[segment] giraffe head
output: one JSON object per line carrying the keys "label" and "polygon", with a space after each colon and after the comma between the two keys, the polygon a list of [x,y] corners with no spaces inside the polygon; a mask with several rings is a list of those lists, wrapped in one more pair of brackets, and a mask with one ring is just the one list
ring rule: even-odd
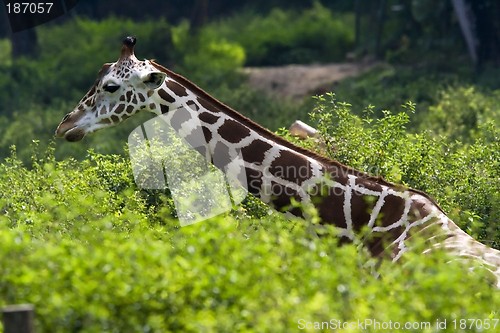
{"label": "giraffe head", "polygon": [[69,141],[79,141],[87,134],[100,129],[116,125],[139,111],[147,111],[158,112],[153,106],[151,98],[155,99],[155,92],[164,82],[167,75],[155,68],[149,60],[139,61],[134,54],[134,48],[136,41],[135,37],[126,37],[123,41],[120,57],[117,62],[104,64],[99,72],[95,83],[80,101],[73,111],[66,115],[56,129],[55,135],[64,138]]}

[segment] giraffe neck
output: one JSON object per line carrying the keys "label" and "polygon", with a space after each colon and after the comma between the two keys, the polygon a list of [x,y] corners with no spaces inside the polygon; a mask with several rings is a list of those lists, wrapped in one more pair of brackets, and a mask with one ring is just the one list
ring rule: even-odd
{"label": "giraffe neck", "polygon": [[228,167],[235,156],[242,156],[246,178],[245,186],[250,192],[279,210],[303,217],[305,211],[292,205],[292,201],[315,205],[322,223],[334,224],[345,239],[353,240],[357,230],[368,229],[365,241],[373,255],[386,254],[389,247],[391,257],[396,261],[407,249],[407,240],[413,235],[419,233],[431,241],[432,245],[439,244],[451,252],[462,256],[478,258],[482,254],[481,260],[492,267],[491,271],[496,275],[500,288],[500,252],[478,242],[458,228],[429,196],[421,192],[396,185],[347,167],[289,143],[223,104],[183,77],[157,64],[151,63],[169,76],[158,92],[160,103],[156,106],[157,114],[168,113],[171,126],[190,143],[195,142],[193,133],[202,133],[206,145],[191,144],[218,168],[223,169]]}
{"label": "giraffe neck", "polygon": [[[292,144],[269,131],[221,103],[181,76],[157,64],[152,63],[155,67],[168,74],[166,81],[157,92],[159,103],[155,108],[158,114],[167,113],[171,126],[193,146],[217,167],[223,169],[228,166],[235,156],[242,155],[246,176],[246,188],[255,195],[278,210],[285,211],[303,218],[304,214],[301,208],[292,207],[293,200],[303,204],[313,204],[318,209],[322,222],[336,225],[340,229],[340,235],[352,240],[356,231],[368,225],[376,236],[371,248],[375,255],[383,251],[382,235],[385,241],[399,241],[396,256],[405,249],[404,241],[412,228],[427,223],[438,210],[434,208],[427,210],[417,207],[413,196],[419,192],[398,189],[392,184],[347,167],[337,162],[329,160]],[[199,138],[195,133],[203,133],[205,145],[198,145]]]}
{"label": "giraffe neck", "polygon": [[[235,156],[239,155],[243,158],[247,182],[245,186],[250,192],[278,210],[282,210],[290,205],[292,197],[299,202],[307,202],[311,199],[307,189],[324,176],[326,165],[332,161],[290,143],[218,101],[188,80],[156,63],[152,63],[155,67],[168,74],[166,81],[158,93],[159,97],[163,100],[156,109],[158,114],[176,110],[168,115],[170,125],[189,142],[198,140],[193,133],[202,133],[207,144],[203,148],[193,142],[193,146],[220,168],[224,166]],[[343,168],[355,174],[357,171],[338,164],[339,168]],[[298,210],[294,210],[295,215],[301,215]]]}

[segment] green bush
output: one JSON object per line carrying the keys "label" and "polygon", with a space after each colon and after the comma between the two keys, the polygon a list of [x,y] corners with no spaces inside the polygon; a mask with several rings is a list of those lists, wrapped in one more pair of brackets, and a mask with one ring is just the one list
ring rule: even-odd
{"label": "green bush", "polygon": [[[293,331],[309,322],[337,320],[351,322],[370,320],[387,323],[428,322],[433,325],[438,321],[468,318],[494,319],[499,315],[492,310],[499,307],[497,294],[484,283],[482,274],[473,274],[454,262],[445,264],[443,258],[435,254],[423,258],[409,255],[404,266],[387,263],[380,269],[382,276],[378,279],[371,271],[370,258],[351,245],[338,248],[334,236],[312,239],[302,227],[283,229],[285,221],[267,220],[268,228],[253,230],[246,221],[238,226],[233,219],[217,219],[178,230],[170,236],[163,230],[134,230],[124,233],[101,227],[80,232],[77,237],[62,237],[55,233],[34,237],[21,228],[2,230],[0,255],[5,263],[1,268],[0,290],[3,302],[33,302],[37,310],[37,329],[41,332],[120,332],[129,331],[136,332],[267,331],[282,332]],[[446,332],[467,331],[453,329],[449,323]],[[381,331],[369,326],[367,332]],[[408,331],[422,332],[419,328]]]}
{"label": "green bush", "polygon": [[383,110],[395,110],[408,101],[416,102],[414,121],[408,124],[408,129],[415,132],[430,131],[436,136],[443,135],[447,137],[449,142],[456,140],[467,142],[481,134],[476,132],[489,121],[498,122],[499,118],[497,102],[499,93],[497,80],[492,80],[486,72],[480,75],[475,76],[468,70],[464,68],[458,68],[453,71],[443,70],[437,70],[432,67],[412,68],[404,66],[383,64],[377,66],[359,77],[347,79],[332,88],[341,99],[351,101],[354,114],[362,115],[364,109],[374,104],[374,115],[377,119],[383,116]]}
{"label": "green bush", "polygon": [[239,44],[243,47],[246,53],[246,64],[254,66],[261,65],[271,65],[295,63],[326,62],[338,61],[342,60],[353,45],[354,39],[353,28],[353,17],[345,14],[341,16],[332,14],[330,10],[324,7],[317,1],[311,8],[301,12],[286,11],[281,9],[274,9],[267,16],[263,17],[249,13],[235,15],[234,17],[210,24],[204,28],[213,34]]}
{"label": "green bush", "polygon": [[[37,59],[16,59],[13,66],[0,63],[5,70],[0,72],[0,122],[3,132],[0,141],[0,157],[8,157],[11,145],[16,145],[19,158],[26,162],[30,161],[30,144],[36,139],[42,149],[48,146],[57,125],[64,115],[72,110],[94,81],[97,72],[103,63],[117,61],[121,40],[125,35],[132,34],[138,36],[138,58],[156,58],[160,63],[168,65],[175,61],[175,69],[217,97],[267,126],[276,129],[288,123],[287,112],[298,113],[300,106],[275,101],[243,85],[243,77],[236,71],[244,64],[245,52],[240,45],[218,36],[211,29],[203,29],[194,35],[186,24],[181,24],[171,29],[169,24],[164,21],[135,22],[114,18],[110,18],[99,22],[78,18],[61,25],[47,25],[38,28],[40,54]],[[100,132],[88,137],[78,146],[60,140],[57,145],[56,156],[60,158],[70,156],[83,159],[89,147],[100,153],[125,154],[123,148],[132,129],[152,116],[148,114],[135,117],[119,127]]]}
{"label": "green bush", "polygon": [[5,215],[1,218],[0,281],[1,304],[27,302],[35,304],[37,311],[37,329],[41,332],[107,332],[244,331],[290,331],[314,321],[340,320],[347,323],[368,320],[381,322],[431,322],[473,317],[494,319],[499,297],[484,283],[482,271],[470,272],[456,263],[443,264],[447,259],[436,253],[425,257],[409,254],[403,266],[385,262],[379,270],[374,269],[375,262],[365,252],[353,245],[337,247],[336,237],[329,230],[321,239],[310,237],[302,221],[288,221],[275,213],[259,221],[222,217],[181,229],[174,227],[177,223],[166,215],[164,210],[148,210],[140,193],[132,188],[128,164],[121,157],[90,154],[89,160],[57,162],[51,159],[38,159],[31,170],[26,169],[14,157],[2,165],[2,204]]}
{"label": "green bush", "polygon": [[349,101],[353,106],[353,111],[360,116],[364,109],[370,105],[376,106],[375,117],[382,117],[382,110],[395,110],[408,101],[416,102],[416,125],[421,118],[426,118],[428,106],[438,103],[441,91],[455,87],[464,82],[471,82],[470,73],[464,72],[458,73],[456,71],[437,70],[428,67],[416,68],[386,64],[379,64],[374,68],[358,77],[345,79],[331,89],[342,99]]}
{"label": "green bush", "polygon": [[133,34],[137,36],[141,44],[139,58],[150,58],[155,57],[163,62],[170,61],[168,47],[170,39],[170,26],[163,20],[136,23],[130,20],[111,18],[99,22],[78,18],[61,25],[43,25],[37,28],[39,56],[35,59],[14,59],[12,65],[0,75],[0,85],[5,77],[10,79],[0,92],[2,103],[0,112],[4,114],[10,114],[20,108],[25,108],[33,103],[49,104],[56,100],[63,101],[73,100],[77,101],[82,97],[82,93],[91,86],[98,71],[105,62],[114,62],[119,56],[119,50],[122,38],[127,35]]}
{"label": "green bush", "polygon": [[11,42],[7,39],[0,39],[0,65],[3,66],[7,66],[11,65],[12,61],[11,53],[12,49],[12,47]]}
{"label": "green bush", "polygon": [[[350,328],[354,331],[380,332],[374,325],[415,325],[409,332],[437,331],[436,322],[447,322],[446,332],[493,332],[494,329],[460,328],[461,319],[478,318],[484,323],[499,318],[500,294],[488,283],[490,276],[482,269],[472,270],[438,252],[425,255],[410,251],[399,264],[375,260],[359,245],[338,246],[334,229],[326,228],[319,239],[308,232],[308,221],[288,219],[249,198],[237,210],[182,229],[174,217],[168,191],[143,191],[134,185],[130,164],[126,158],[89,152],[85,160],[55,160],[51,147],[48,152],[36,153],[29,169],[14,155],[0,165],[0,292],[0,306],[17,303],[33,303],[36,307],[36,325],[39,332],[131,332],[265,331],[286,332],[301,329],[308,331],[333,329],[341,322],[363,323],[364,327]],[[491,141],[488,137],[498,137],[498,130],[492,127],[468,146],[451,145],[425,134],[407,134],[405,130],[413,110],[412,103],[397,114],[386,112],[380,120],[352,115],[347,104],[337,102],[331,95],[319,98],[314,115],[332,156],[345,163],[430,192],[468,232],[489,231],[479,237],[499,241],[499,233],[487,230],[499,216],[498,182],[499,140]],[[327,322],[328,326],[314,330],[314,322]]]}
{"label": "green bush", "polygon": [[72,99],[77,100],[82,97],[82,92],[89,88],[94,81],[98,71],[104,63],[117,61],[123,37],[129,35],[134,35],[139,39],[140,47],[136,55],[140,58],[155,58],[164,63],[170,60],[168,50],[170,43],[170,25],[163,20],[140,22],[115,18],[110,18],[99,22],[78,18],[62,25],[46,26],[42,25],[37,29],[40,48],[40,57],[38,65],[45,83],[39,97]]}
{"label": "green bush", "polygon": [[[29,163],[31,140],[38,140],[42,148],[48,146],[56,127],[64,115],[73,109],[95,80],[98,71],[104,63],[117,61],[122,38],[127,35],[133,34],[137,36],[140,44],[137,56],[141,58],[156,58],[163,63],[171,62],[169,49],[171,33],[169,24],[162,20],[143,22],[111,18],[99,22],[78,18],[61,25],[44,25],[37,28],[40,55],[35,59],[20,58],[13,60],[12,65],[0,63],[0,101],[0,122],[2,130],[2,136],[0,140],[0,155],[3,159],[8,156],[11,145],[16,145],[19,158]],[[83,158],[88,148],[92,147],[102,153],[122,153],[129,132],[147,117],[132,119],[125,126],[98,134],[86,140],[79,146],[69,146],[61,141],[58,145],[57,157],[70,156]]]}
{"label": "green bush", "polygon": [[500,248],[500,233],[498,227],[500,182],[500,150],[499,142],[500,132],[493,122],[488,122],[474,131],[475,135],[471,143],[465,144],[443,136],[435,136],[430,132],[408,133],[407,128],[410,124],[410,116],[414,113],[415,104],[407,103],[399,113],[384,111],[382,117],[374,119],[372,115],[373,108],[367,108],[363,117],[352,114],[350,105],[336,100],[335,95],[331,94],[319,98],[317,107],[311,115],[316,122],[326,144],[326,151],[330,157],[350,166],[378,176],[382,176],[390,181],[403,184],[427,192],[437,200],[445,211],[463,228],[494,247]]}
{"label": "green bush", "polygon": [[[128,158],[109,153],[127,153],[122,149],[131,130],[147,119],[147,115],[137,116],[118,127],[93,134],[78,145],[57,140],[55,149],[50,137],[62,116],[71,110],[95,78],[95,73],[105,61],[116,61],[120,39],[131,32],[139,36],[140,58],[158,57],[160,63],[177,62],[177,68],[226,103],[274,130],[304,115],[309,106],[274,100],[249,90],[233,72],[244,63],[263,63],[265,57],[291,62],[341,57],[353,38],[346,28],[349,17],[338,19],[318,5],[301,15],[277,10],[265,18],[237,17],[204,27],[194,37],[185,24],[173,28],[174,51],[169,47],[170,27],[166,22],[142,23],[112,19],[96,22],[78,19],[62,26],[40,27],[41,54],[38,60],[17,59],[14,67],[1,62],[0,93],[2,104],[0,151],[3,157],[14,143],[18,150],[0,164],[0,304],[33,303],[36,307],[36,324],[38,332],[155,332],[244,331],[251,332],[326,331],[313,328],[313,322],[364,322],[368,319],[381,323],[430,322],[430,328],[414,328],[406,331],[437,331],[436,322],[447,320],[447,332],[496,331],[492,329],[462,328],[460,319],[474,318],[491,321],[499,318],[500,293],[491,287],[488,276],[481,268],[473,271],[439,252],[424,255],[409,252],[399,264],[374,261],[360,245],[338,246],[334,230],[327,227],[322,238],[310,236],[307,221],[286,218],[250,196],[232,212],[180,229],[168,191],[142,190],[135,186]],[[340,84],[341,98],[361,102],[354,113],[349,104],[337,102],[332,94],[319,98],[312,116],[326,145],[321,147],[313,140],[295,142],[319,150],[348,165],[430,193],[462,228],[489,245],[500,249],[500,145],[498,127],[497,92],[467,86],[468,74],[421,75],[409,69],[381,67],[357,80]],[[382,332],[371,325],[363,331]],[[419,105],[404,102],[415,99]],[[380,110],[367,105],[382,105]],[[91,146],[99,153],[86,151]]]}
{"label": "green bush", "polygon": [[212,87],[216,87],[224,82],[233,81],[238,78],[235,72],[243,66],[245,59],[245,50],[238,44],[227,40],[206,29],[194,33],[191,29],[188,22],[185,21],[172,29],[172,41],[179,58],[179,62],[176,67],[178,71],[185,74],[191,80],[201,85]]}
{"label": "green bush", "polygon": [[422,119],[421,128],[426,128],[438,135],[442,135],[447,137],[449,141],[453,141],[458,140],[468,142],[478,138],[484,137],[485,129],[489,122],[496,123],[500,123],[500,106],[497,104],[500,97],[500,90],[484,92],[473,86],[463,86],[445,89],[441,92],[437,103],[429,107],[426,117]]}

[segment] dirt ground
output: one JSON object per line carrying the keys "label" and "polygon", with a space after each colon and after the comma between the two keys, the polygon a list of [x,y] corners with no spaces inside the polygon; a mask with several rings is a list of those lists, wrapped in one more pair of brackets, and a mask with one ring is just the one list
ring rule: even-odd
{"label": "dirt ground", "polygon": [[292,99],[300,99],[308,95],[321,94],[331,90],[331,87],[334,83],[346,78],[356,76],[366,71],[374,66],[375,62],[362,61],[364,62],[356,62],[302,65],[289,65],[277,67],[262,67],[256,68],[248,67],[243,70],[249,76],[249,84],[253,87],[275,96],[288,97]]}

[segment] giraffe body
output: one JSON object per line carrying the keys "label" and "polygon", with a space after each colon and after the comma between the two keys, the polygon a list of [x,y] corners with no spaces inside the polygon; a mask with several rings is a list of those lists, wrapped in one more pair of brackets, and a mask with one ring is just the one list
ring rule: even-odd
{"label": "giraffe body", "polygon": [[[232,168],[235,156],[242,156],[245,175],[246,184],[242,184],[248,191],[279,210],[301,217],[307,217],[303,209],[292,204],[294,200],[304,205],[313,205],[317,210],[322,223],[336,225],[343,240],[354,240],[358,232],[364,229],[365,244],[374,256],[387,254],[395,261],[409,248],[409,239],[416,234],[425,235],[429,249],[438,246],[462,257],[473,258],[483,263],[497,277],[497,286],[500,287],[500,252],[478,242],[457,227],[430,197],[421,192],[387,182],[380,178],[373,177],[294,145],[260,126],[223,104],[183,77],[152,61],[139,61],[134,54],[135,38],[128,37],[124,42],[120,59],[115,63],[103,65],[94,85],[74,110],[63,118],[56,131],[56,135],[71,141],[81,140],[85,135],[102,128],[113,126],[140,111],[148,111],[160,115],[168,115],[169,122],[176,132],[217,167],[223,169]],[[204,144],[200,146],[194,144],[196,133],[202,133]]]}

